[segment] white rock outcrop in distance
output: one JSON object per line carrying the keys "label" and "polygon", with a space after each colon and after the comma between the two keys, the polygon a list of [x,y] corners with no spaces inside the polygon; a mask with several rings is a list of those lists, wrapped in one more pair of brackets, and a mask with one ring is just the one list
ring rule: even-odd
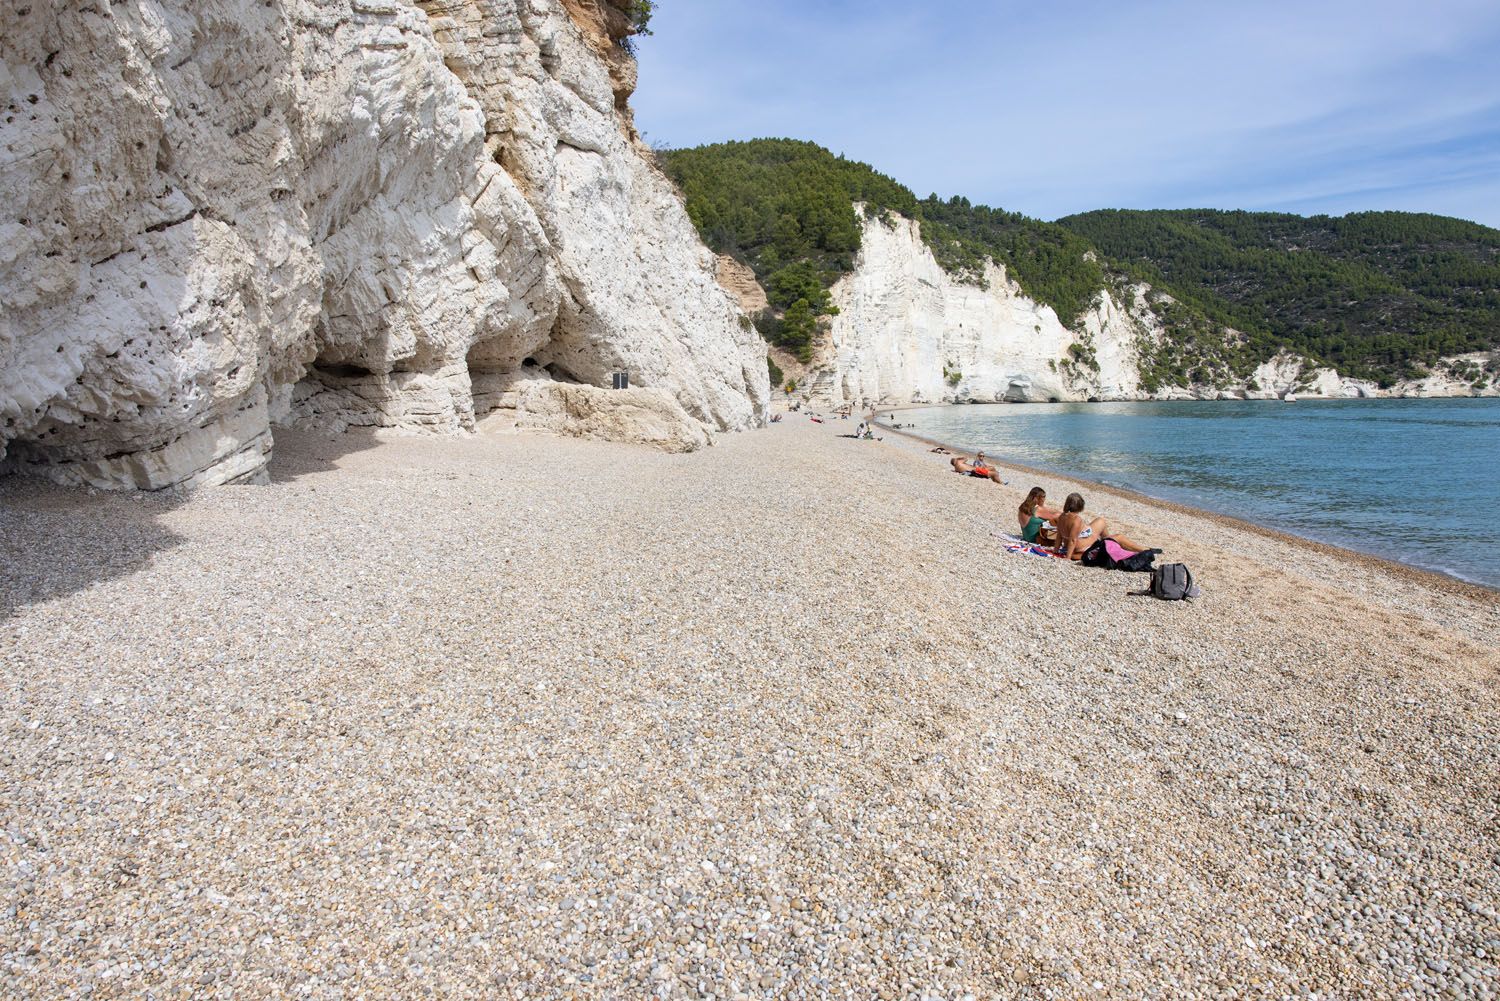
{"label": "white rock outcrop in distance", "polygon": [[595,0],[237,0],[106,2],[7,4],[0,15],[0,181],[8,197],[0,209],[0,455],[8,466],[101,486],[159,487],[262,477],[276,422],[298,419],[448,432],[466,429],[513,375],[599,385],[624,368],[635,386],[663,391],[706,432],[749,427],[763,421],[768,392],[763,346],[714,279],[714,258],[702,247],[672,187],[641,155],[624,101],[634,73],[613,44],[626,25],[619,9]]}
{"label": "white rock outcrop in distance", "polygon": [[[893,214],[894,226],[867,217],[855,270],[833,286],[832,298],[839,311],[816,344],[797,395],[823,406],[919,403],[1171,399],[1267,399],[1287,396],[1335,398],[1500,395],[1496,358],[1473,354],[1442,360],[1432,375],[1385,388],[1312,365],[1304,358],[1285,352],[1262,364],[1242,385],[1166,387],[1152,394],[1142,390],[1139,368],[1142,351],[1168,335],[1148,304],[1148,286],[1129,286],[1127,304],[1110,291],[1102,292],[1073,331],[1064,326],[1051,308],[1031,300],[992,262],[985,271],[985,288],[959,281],[939,266],[914,222]],[[731,282],[743,304],[747,293]]]}
{"label": "white rock outcrop in distance", "polygon": [[[1074,333],[1063,325],[1053,310],[1024,296],[1001,267],[988,264],[984,288],[959,281],[943,270],[921,238],[918,223],[893,215],[894,225],[867,218],[856,269],[833,286],[832,299],[838,310],[809,367],[815,373],[810,392],[822,402],[864,401],[869,403],[1075,400],[1092,396],[1129,397],[1138,391],[1134,350],[1137,337],[1152,330],[1150,313],[1127,309],[1103,296]],[[1098,364],[1097,373],[1069,353],[1075,344],[1079,355],[1091,351]]]}

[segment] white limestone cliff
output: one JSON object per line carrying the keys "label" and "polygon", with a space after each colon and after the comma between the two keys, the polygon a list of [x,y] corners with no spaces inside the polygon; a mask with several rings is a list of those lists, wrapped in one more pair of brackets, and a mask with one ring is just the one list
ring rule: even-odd
{"label": "white limestone cliff", "polygon": [[921,238],[918,223],[893,215],[891,223],[867,218],[855,270],[832,287],[832,299],[838,309],[810,364],[812,398],[834,405],[849,401],[890,404],[911,402],[1083,400],[1091,397],[1130,398],[1138,393],[1135,354],[1138,337],[1152,334],[1154,319],[1141,301],[1125,306],[1103,295],[1073,332],[1062,324],[1053,309],[1027,298],[999,265],[988,264],[982,286],[961,282],[943,270]]}
{"label": "white limestone cliff", "polygon": [[1479,352],[1443,358],[1427,375],[1399,383],[1388,391],[1388,395],[1412,397],[1500,396],[1500,352]]}
{"label": "white limestone cliff", "polygon": [[[1020,402],[1162,399],[1273,399],[1292,395],[1309,398],[1500,395],[1500,361],[1490,355],[1468,355],[1441,361],[1428,376],[1382,388],[1370,382],[1343,377],[1286,351],[1262,364],[1247,380],[1226,385],[1167,386],[1146,393],[1139,373],[1142,356],[1169,335],[1147,300],[1164,298],[1141,284],[1102,292],[1072,330],[1062,324],[1053,310],[1025,296],[1003,268],[989,263],[982,284],[964,283],[943,270],[922,240],[918,223],[892,214],[893,224],[867,217],[855,270],[833,286],[832,299],[839,312],[829,319],[806,367],[782,364],[799,379],[799,396],[820,406],[1009,401]],[[721,261],[720,277],[747,306],[756,297],[744,287],[746,268]]]}
{"label": "white limestone cliff", "polygon": [[[6,469],[32,470],[68,482],[147,488],[262,478],[277,424],[298,419],[451,433],[468,429],[523,370],[536,380],[607,386],[611,371],[629,370],[632,384],[664,395],[699,427],[682,441],[762,423],[768,395],[764,347],[714,279],[714,260],[698,240],[673,188],[642,156],[626,104],[634,67],[615,44],[629,28],[621,9],[603,0],[90,0],[5,6],[0,12],[0,289],[0,456]],[[590,434],[637,426],[598,419],[599,400],[589,402]],[[577,405],[553,413],[563,425]]]}
{"label": "white limestone cliff", "polygon": [[1477,353],[1444,358],[1425,376],[1396,382],[1384,388],[1371,381],[1341,376],[1336,369],[1316,366],[1293,353],[1283,352],[1259,366],[1245,385],[1234,392],[1235,398],[1260,399],[1283,398],[1290,394],[1298,398],[1418,398],[1500,396],[1500,357],[1491,354]]}

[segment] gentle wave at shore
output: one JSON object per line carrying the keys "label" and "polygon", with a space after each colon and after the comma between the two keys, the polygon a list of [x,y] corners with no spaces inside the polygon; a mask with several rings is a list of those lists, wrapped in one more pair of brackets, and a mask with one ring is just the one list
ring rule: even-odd
{"label": "gentle wave at shore", "polygon": [[912,432],[968,450],[984,449],[1003,460],[1074,475],[1236,517],[1316,541],[1343,546],[1492,587],[1500,587],[1500,529],[1493,517],[1500,509],[1500,477],[1495,476],[1494,459],[1500,455],[1500,399],[1435,399],[1278,402],[1245,401],[951,406],[902,411],[895,422],[916,424]]}

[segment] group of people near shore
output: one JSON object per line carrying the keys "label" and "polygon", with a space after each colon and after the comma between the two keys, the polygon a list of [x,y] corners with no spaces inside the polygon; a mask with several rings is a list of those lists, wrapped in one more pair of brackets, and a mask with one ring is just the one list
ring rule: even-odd
{"label": "group of people near shore", "polygon": [[[1033,486],[1017,509],[1017,522],[1020,538],[1027,543],[1046,549],[1054,555],[1074,561],[1082,560],[1091,547],[1103,543],[1111,560],[1118,561],[1136,553],[1161,552],[1138,543],[1114,531],[1106,517],[1086,515],[1084,497],[1076,492],[1069,493],[1060,509],[1048,507],[1045,489]],[[1007,485],[998,467],[980,450],[972,460],[960,455],[952,455],[949,460],[954,472]],[[860,424],[855,437],[868,437],[874,422]],[[929,449],[933,453],[948,455],[948,450],[940,445]]]}
{"label": "group of people near shore", "polygon": [[976,477],[989,479],[998,484],[1005,485],[1007,481],[1001,477],[997,468],[986,461],[985,453],[981,450],[972,461],[966,459],[961,456],[955,456],[950,459],[950,463],[955,472]]}
{"label": "group of people near shore", "polygon": [[[1047,549],[1055,555],[1075,561],[1081,560],[1089,548],[1102,541],[1108,550],[1113,543],[1112,558],[1119,559],[1124,554],[1152,551],[1112,530],[1108,520],[1101,516],[1089,518],[1085,513],[1085,499],[1076,491],[1067,496],[1061,509],[1046,507],[1046,492],[1040,487],[1033,487],[1017,509],[1019,534],[1024,541]],[[981,450],[972,461],[960,455],[949,458],[951,467],[956,473],[988,479],[1002,486],[1008,483]],[[933,452],[947,452],[939,446]]]}
{"label": "group of people near shore", "polygon": [[1099,542],[1112,543],[1119,549],[1130,553],[1147,552],[1148,548],[1112,531],[1108,520],[1102,516],[1087,518],[1084,512],[1085,500],[1081,494],[1073,492],[1068,495],[1060,510],[1046,507],[1046,492],[1040,487],[1033,487],[1016,511],[1021,539],[1051,549],[1056,555],[1072,560],[1080,560],[1089,548]]}

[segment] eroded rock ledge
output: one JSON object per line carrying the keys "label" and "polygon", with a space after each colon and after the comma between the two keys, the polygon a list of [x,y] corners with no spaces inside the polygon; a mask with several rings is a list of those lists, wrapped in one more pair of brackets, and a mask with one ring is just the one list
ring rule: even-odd
{"label": "eroded rock ledge", "polygon": [[10,196],[0,208],[0,452],[5,470],[30,469],[64,481],[149,489],[263,477],[277,424],[297,420],[442,432],[468,430],[524,371],[563,385],[606,385],[616,369],[682,410],[703,435],[762,422],[767,396],[763,346],[724,291],[671,186],[639,155],[626,104],[634,69],[618,48],[620,10],[599,0],[204,0],[167,3],[19,4],[0,12],[0,180]]}

